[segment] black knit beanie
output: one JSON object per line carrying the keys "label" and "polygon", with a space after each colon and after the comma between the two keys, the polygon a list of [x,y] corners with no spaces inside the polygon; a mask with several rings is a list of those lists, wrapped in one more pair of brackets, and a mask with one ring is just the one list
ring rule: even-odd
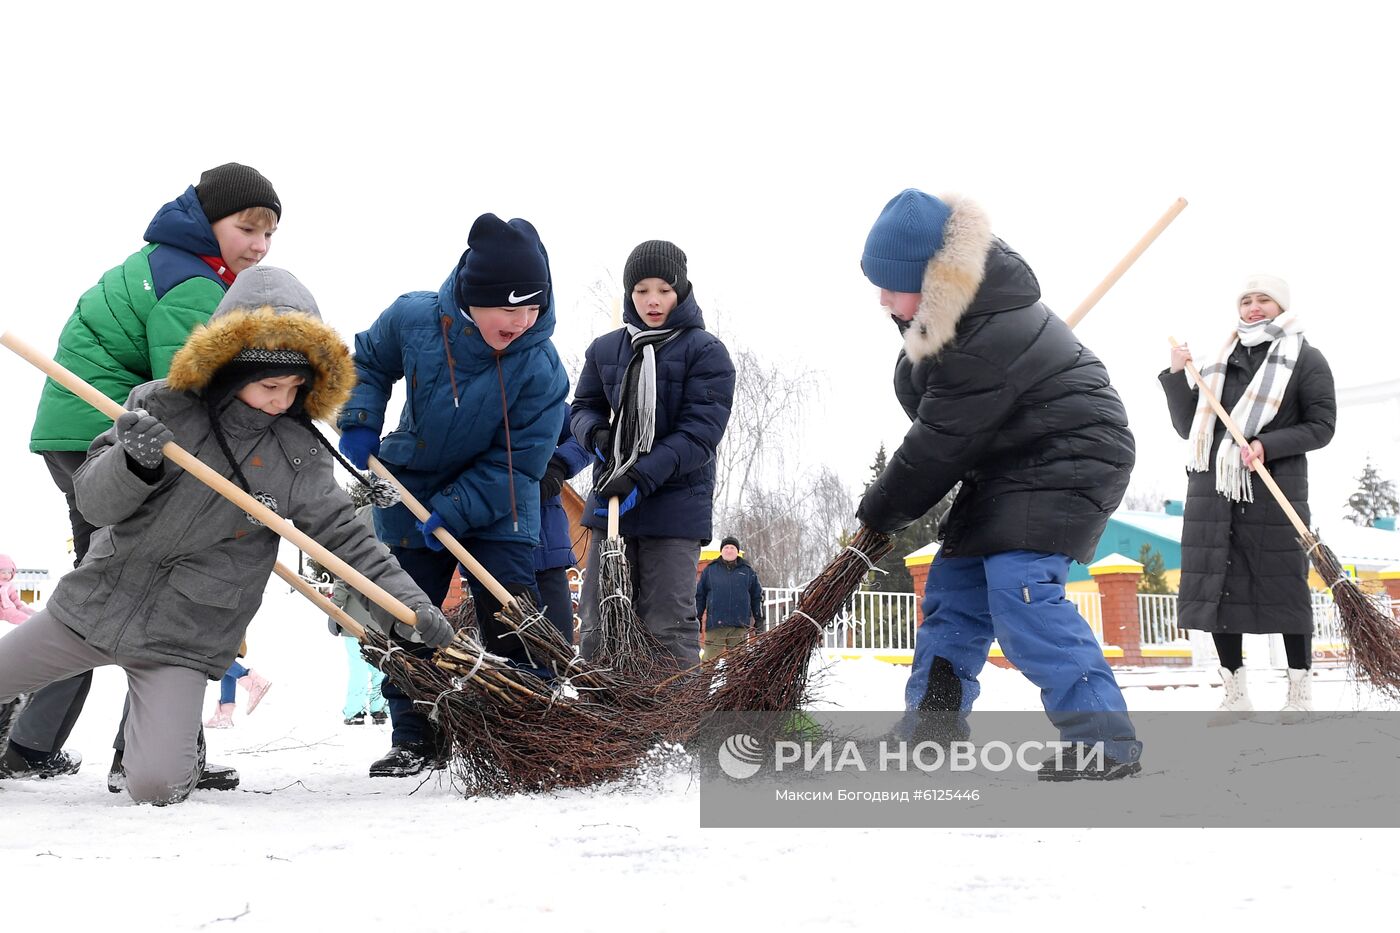
{"label": "black knit beanie", "polygon": [[645,278],[655,277],[664,279],[675,291],[682,302],[689,294],[690,284],[687,278],[687,258],[684,252],[674,244],[663,240],[649,240],[637,246],[628,257],[624,270],[623,279],[625,294],[630,295],[636,283]]}
{"label": "black knit beanie", "polygon": [[547,254],[536,230],[527,220],[516,218],[506,221],[491,213],[485,213],[475,220],[468,236],[468,248],[461,258],[455,275],[454,295],[462,311],[472,307],[488,308],[539,305],[543,311],[548,309],[550,302],[550,273]]}
{"label": "black knit beanie", "polygon": [[281,203],[271,183],[255,169],[235,162],[230,162],[204,171],[195,190],[210,224],[251,207],[265,207],[272,211],[281,219]]}
{"label": "black knit beanie", "polygon": [[733,545],[737,550],[741,550],[739,540],[734,535],[724,536],[721,542],[721,548],[728,545]]}

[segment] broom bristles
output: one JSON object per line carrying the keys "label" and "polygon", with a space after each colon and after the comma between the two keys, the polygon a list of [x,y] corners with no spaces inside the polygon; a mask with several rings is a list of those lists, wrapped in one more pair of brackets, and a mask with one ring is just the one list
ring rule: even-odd
{"label": "broom bristles", "polygon": [[1322,542],[1310,535],[1300,540],[1322,580],[1331,590],[1344,637],[1348,645],[1348,663],[1355,677],[1369,681],[1377,690],[1394,699],[1400,699],[1400,626],[1393,617],[1382,610],[1375,599],[1363,592],[1356,582],[1346,575],[1336,555]]}

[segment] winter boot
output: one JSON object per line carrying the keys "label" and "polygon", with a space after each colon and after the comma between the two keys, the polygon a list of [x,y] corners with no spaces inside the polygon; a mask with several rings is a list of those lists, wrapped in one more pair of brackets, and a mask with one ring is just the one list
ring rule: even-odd
{"label": "winter boot", "polygon": [[124,792],[127,786],[125,773],[122,762],[123,758],[123,751],[119,749],[115,751],[113,760],[107,775],[107,787],[110,793],[118,794]]}
{"label": "winter boot", "polygon": [[382,711],[371,711],[370,715],[372,722],[376,725],[384,725],[387,720],[387,712],[380,710]]}
{"label": "winter boot", "polygon": [[[230,766],[202,761],[200,776],[195,785],[195,789],[232,790],[239,786],[240,776],[236,769]],[[115,754],[107,776],[107,787],[110,793],[123,793],[126,789],[126,777],[122,761],[124,753],[118,749]]]}
{"label": "winter boot", "polygon": [[204,724],[207,728],[224,729],[234,727],[233,716],[236,705],[235,703],[219,703],[216,710]]}
{"label": "winter boot", "polygon": [[246,691],[246,710],[245,715],[251,715],[263,697],[273,684],[269,681],[250,668],[244,676],[238,679],[237,684]]}
{"label": "winter boot", "polygon": [[1042,781],[1058,782],[1080,780],[1111,781],[1125,778],[1141,773],[1141,765],[1139,760],[1119,761],[1104,753],[1100,755],[1094,754],[1094,747],[1077,743],[1067,747],[1057,746],[1056,753],[1043,761],[1037,772],[1037,780]]}
{"label": "winter boot", "polygon": [[51,754],[32,757],[21,752],[20,746],[8,742],[0,759],[0,778],[15,779],[35,778],[44,779],[76,773],[81,766],[82,758],[79,753],[60,750]]}
{"label": "winter boot", "polygon": [[345,717],[344,722],[345,725],[364,725],[366,720],[366,715],[364,711],[360,711],[350,716]]}
{"label": "winter boot", "polygon": [[28,695],[22,694],[9,701],[0,704],[0,752],[8,748],[10,734],[14,725],[21,713],[28,700]]}
{"label": "winter boot", "polygon": [[1219,669],[1224,685],[1225,695],[1219,708],[1207,721],[1207,725],[1212,727],[1227,725],[1250,718],[1254,708],[1248,696],[1247,688],[1246,669],[1242,667],[1233,673],[1223,667]]}
{"label": "winter boot", "polygon": [[406,777],[418,774],[426,768],[435,767],[437,763],[426,745],[415,744],[411,745],[394,746],[383,757],[372,764],[369,769],[369,777]]}
{"label": "winter boot", "polygon": [[1288,691],[1287,700],[1281,711],[1280,721],[1284,724],[1298,724],[1307,720],[1307,714],[1313,711],[1311,691],[1310,669],[1289,669],[1288,670]]}
{"label": "winter boot", "polygon": [[206,761],[195,787],[197,789],[228,790],[234,790],[239,786],[240,780],[239,772],[231,766]]}

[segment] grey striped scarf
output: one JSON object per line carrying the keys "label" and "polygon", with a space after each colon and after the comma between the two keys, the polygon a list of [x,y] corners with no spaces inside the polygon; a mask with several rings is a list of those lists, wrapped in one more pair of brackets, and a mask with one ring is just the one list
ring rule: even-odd
{"label": "grey striped scarf", "polygon": [[647,329],[627,324],[633,352],[625,373],[620,393],[619,410],[615,416],[608,467],[595,485],[600,487],[629,470],[643,454],[650,452],[655,440],[656,416],[656,350],[681,333],[679,329]]}
{"label": "grey striped scarf", "polygon": [[[1216,360],[1200,370],[1202,381],[1219,400],[1229,359],[1237,344],[1252,347],[1267,342],[1271,343],[1265,360],[1230,413],[1245,438],[1254,438],[1278,413],[1286,389],[1295,370],[1303,339],[1303,330],[1296,313],[1289,312],[1271,320],[1239,325],[1230,335]],[[1251,471],[1242,463],[1240,449],[1229,434],[1223,438],[1215,458],[1216,491],[1234,501],[1253,501]],[[1191,429],[1187,470],[1204,473],[1211,468],[1210,453],[1218,418],[1202,393]]]}

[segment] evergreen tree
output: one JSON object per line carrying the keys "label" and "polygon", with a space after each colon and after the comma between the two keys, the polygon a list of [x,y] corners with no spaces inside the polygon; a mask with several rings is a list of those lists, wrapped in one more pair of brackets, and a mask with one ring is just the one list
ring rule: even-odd
{"label": "evergreen tree", "polygon": [[[937,537],[938,526],[950,508],[958,488],[956,485],[949,493],[921,517],[895,536],[893,551],[875,565],[886,572],[876,574],[866,589],[883,592],[911,592],[914,587],[912,576],[904,562],[905,556],[934,542]],[[884,471],[888,462],[885,446],[881,444],[871,468],[871,475],[863,490],[867,493],[875,481]]]}
{"label": "evergreen tree", "polygon": [[1395,516],[1400,509],[1400,504],[1397,500],[1395,485],[1392,481],[1383,479],[1368,457],[1366,464],[1357,481],[1360,488],[1349,497],[1347,504],[1350,514],[1344,515],[1347,520],[1364,527],[1374,526],[1376,518],[1384,516]]}
{"label": "evergreen tree", "polygon": [[1141,548],[1137,559],[1144,567],[1144,571],[1138,582],[1138,592],[1153,594],[1167,594],[1171,592],[1170,587],[1165,575],[1165,564],[1163,556],[1148,543],[1144,543]]}

